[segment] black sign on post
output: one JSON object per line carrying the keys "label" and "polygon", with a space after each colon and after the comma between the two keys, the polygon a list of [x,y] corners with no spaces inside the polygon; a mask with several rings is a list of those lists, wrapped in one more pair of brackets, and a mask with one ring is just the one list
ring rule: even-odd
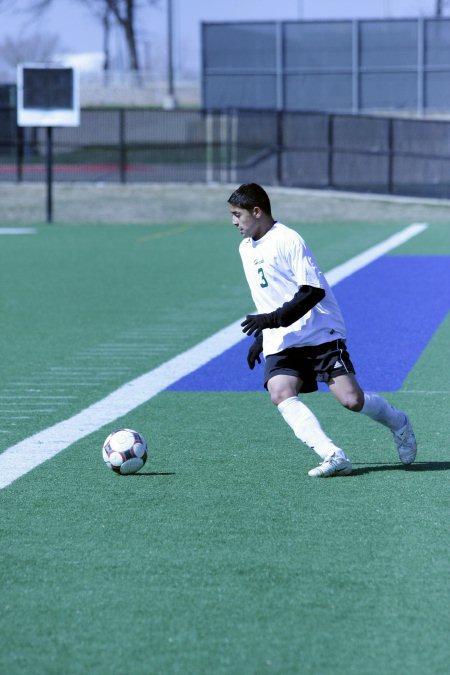
{"label": "black sign on post", "polygon": [[52,188],[53,182],[53,127],[78,126],[80,121],[79,88],[77,73],[74,68],[52,64],[19,64],[17,78],[17,125],[23,127],[46,127],[47,131],[46,138],[47,142],[46,161],[47,196],[47,223],[52,222],[53,214]]}

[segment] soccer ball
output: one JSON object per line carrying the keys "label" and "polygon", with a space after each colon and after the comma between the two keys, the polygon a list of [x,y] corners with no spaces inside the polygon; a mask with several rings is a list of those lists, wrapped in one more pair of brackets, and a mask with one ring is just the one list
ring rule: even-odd
{"label": "soccer ball", "polygon": [[147,444],[145,438],[139,432],[125,428],[113,432],[107,437],[103,445],[102,453],[104,461],[109,468],[116,473],[124,475],[137,473],[143,467],[147,459]]}

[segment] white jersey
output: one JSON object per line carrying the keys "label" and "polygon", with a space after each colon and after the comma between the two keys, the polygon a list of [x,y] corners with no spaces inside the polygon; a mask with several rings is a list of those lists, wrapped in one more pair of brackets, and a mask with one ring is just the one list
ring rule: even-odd
{"label": "white jersey", "polygon": [[279,352],[289,347],[317,345],[340,338],[345,338],[345,324],[339,307],[333,293],[304,240],[297,232],[276,221],[270,230],[258,241],[248,237],[241,242],[239,249],[250,291],[258,313],[269,313],[291,300],[301,285],[323,288],[326,296],[306,314],[290,326],[263,330],[263,348],[265,356]]}

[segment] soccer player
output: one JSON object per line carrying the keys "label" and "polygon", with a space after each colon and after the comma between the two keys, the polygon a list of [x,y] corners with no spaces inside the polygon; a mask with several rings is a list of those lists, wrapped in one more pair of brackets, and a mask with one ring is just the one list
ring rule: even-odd
{"label": "soccer player", "polygon": [[406,465],[414,462],[417,450],[415,437],[408,416],[402,411],[394,408],[382,397],[374,393],[365,393],[358,384],[346,345],[346,332],[343,317],[334,295],[308,247],[300,235],[272,217],[270,200],[264,189],[259,184],[251,183],[242,185],[232,193],[228,201],[233,223],[243,237],[239,250],[252,297],[258,313],[248,315],[242,324],[243,332],[255,338],[249,350],[247,360],[252,370],[256,362],[261,363],[261,353],[265,356],[264,384],[282,416],[297,437],[319,455],[321,463],[307,473],[313,477],[345,476],[351,473],[353,465],[345,453],[326,435],[314,414],[299,398],[298,394],[317,391],[317,382],[325,382],[336,399],[347,409],[364,414],[390,429],[393,435],[400,461]]}

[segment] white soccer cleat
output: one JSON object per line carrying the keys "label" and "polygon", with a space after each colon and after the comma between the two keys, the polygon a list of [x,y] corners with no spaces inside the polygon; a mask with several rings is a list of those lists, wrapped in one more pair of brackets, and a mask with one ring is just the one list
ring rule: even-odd
{"label": "white soccer cleat", "polygon": [[408,416],[405,414],[406,421],[403,427],[402,427],[397,431],[392,431],[397,448],[399,457],[401,462],[406,465],[413,463],[416,457],[417,451],[417,445],[414,433]]}
{"label": "white soccer cleat", "polygon": [[325,458],[320,465],[308,471],[308,475],[312,477],[324,477],[345,476],[350,474],[352,470],[352,463],[344,456],[333,453]]}

